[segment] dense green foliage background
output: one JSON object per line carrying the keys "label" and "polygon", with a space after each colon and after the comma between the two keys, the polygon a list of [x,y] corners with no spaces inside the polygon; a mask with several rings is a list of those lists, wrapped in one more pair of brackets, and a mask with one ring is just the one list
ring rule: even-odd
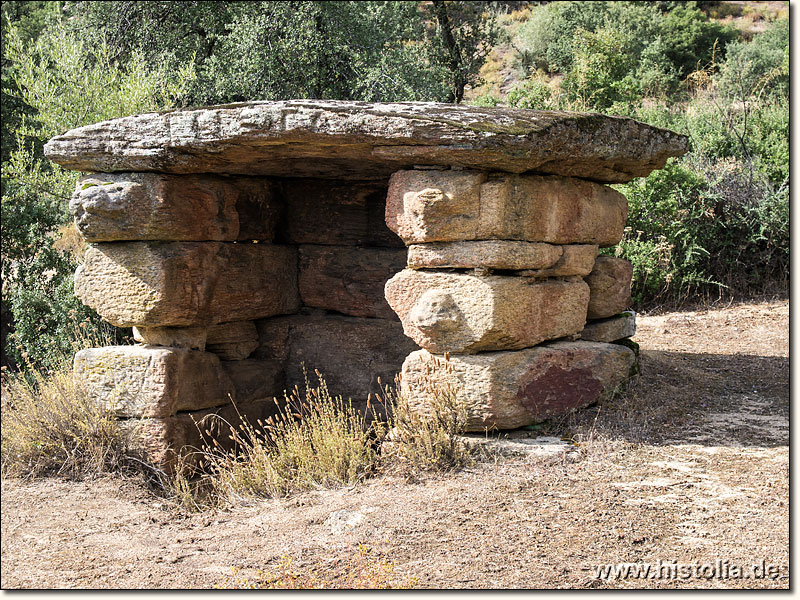
{"label": "dense green foliage background", "polygon": [[322,98],[379,101],[418,100],[460,102],[469,89],[480,89],[480,70],[493,47],[511,37],[498,24],[498,15],[521,6],[530,13],[513,40],[520,82],[505,97],[479,96],[477,103],[540,109],[590,110],[630,116],[688,134],[692,152],[650,176],[619,187],[632,203],[627,231],[621,245],[609,251],[631,259],[635,268],[634,297],[638,308],[710,294],[740,296],[787,289],[789,248],[788,204],[789,26],[785,17],[749,41],[737,30],[713,20],[694,2],[553,2],[548,4],[511,2],[346,2],[312,1],[269,2],[129,1],[87,2],[7,1],[2,6],[2,293],[4,331],[14,317],[7,349],[14,362],[48,368],[88,337],[124,337],[74,299],[71,276],[83,253],[83,243],[71,225],[66,205],[78,174],[64,171],[42,157],[42,145],[52,136],[80,125],[150,110],[255,99]]}
{"label": "dense green foliage background", "polygon": [[[555,2],[536,8],[518,31],[519,65],[526,78],[504,98],[509,105],[538,109],[590,110],[628,116],[686,134],[690,139],[690,153],[647,177],[618,187],[630,200],[628,227],[620,245],[609,251],[626,258],[634,264],[634,305],[645,308],[664,303],[675,304],[691,298],[739,297],[787,291],[789,271],[789,19],[779,18],[748,41],[735,28],[710,20],[695,2]],[[499,98],[481,97],[483,104],[495,104]]]}

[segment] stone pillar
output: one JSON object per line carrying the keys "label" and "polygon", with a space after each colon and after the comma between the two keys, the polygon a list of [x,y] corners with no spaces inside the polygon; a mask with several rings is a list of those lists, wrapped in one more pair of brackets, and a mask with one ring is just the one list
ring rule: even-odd
{"label": "stone pillar", "polygon": [[636,359],[632,350],[622,345],[609,343],[634,334],[633,316],[614,316],[629,307],[632,270],[626,260],[597,256],[599,247],[613,246],[621,239],[627,213],[627,200],[619,193],[602,185],[568,177],[541,177],[476,171],[427,169],[396,172],[391,179],[386,209],[387,224],[409,245],[408,266],[385,284],[389,304],[401,318],[405,334],[422,347],[404,360],[401,391],[422,412],[438,388],[452,390],[469,403],[469,430],[517,428],[560,415],[607,397],[626,381]]}
{"label": "stone pillar", "polygon": [[137,345],[86,349],[75,354],[74,372],[92,398],[140,429],[150,458],[164,469],[173,467],[176,449],[183,445],[201,446],[200,418],[222,411],[228,421],[235,424],[236,410],[254,421],[274,413],[274,396],[281,396],[284,383],[282,363],[250,358],[259,345],[255,319],[298,312],[299,306],[296,247],[272,244],[280,211],[271,182],[262,179],[140,173],[90,175],[79,180],[70,205],[77,227],[90,245],[75,278],[75,294],[114,326],[132,327]]}

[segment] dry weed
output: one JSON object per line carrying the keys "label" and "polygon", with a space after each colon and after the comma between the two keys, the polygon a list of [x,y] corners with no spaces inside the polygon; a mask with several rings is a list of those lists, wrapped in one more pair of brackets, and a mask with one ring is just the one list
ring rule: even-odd
{"label": "dry weed", "polygon": [[467,403],[450,384],[446,383],[447,378],[438,378],[435,373],[440,370],[448,371],[452,369],[446,356],[444,360],[435,357],[433,367],[426,377],[425,383],[429,400],[424,411],[411,405],[410,399],[400,391],[400,379],[396,379],[394,388],[385,387],[385,401],[391,415],[389,441],[383,448],[383,459],[390,469],[410,469],[414,471],[446,471],[470,465],[474,460],[474,453],[463,437],[468,419]]}
{"label": "dry weed", "polygon": [[292,557],[283,556],[275,571],[258,571],[256,578],[241,577],[238,570],[234,570],[232,576],[225,579],[220,588],[247,589],[408,589],[416,587],[418,582],[416,578],[398,582],[394,573],[394,563],[375,556],[371,548],[363,544],[359,544],[357,553],[349,558],[341,574],[325,571],[320,574],[299,571],[294,568]]}
{"label": "dry weed", "polygon": [[331,395],[322,376],[318,373],[319,385],[312,388],[306,377],[306,391],[303,398],[297,388],[287,395],[276,416],[269,418],[266,423],[259,421],[254,425],[244,419],[238,428],[228,425],[229,435],[235,446],[232,450],[223,450],[218,441],[212,439],[201,452],[200,465],[209,474],[193,484],[179,475],[176,484],[179,498],[183,498],[183,504],[206,502],[227,504],[241,502],[250,498],[283,496],[293,492],[353,483],[362,479],[374,470],[377,460],[377,440],[383,436],[383,424],[373,421],[368,423],[364,416],[354,409],[351,402]]}
{"label": "dry weed", "polygon": [[30,368],[24,374],[4,373],[2,379],[2,471],[4,476],[35,476],[45,474],[55,474],[76,477],[119,470],[128,464],[129,449],[133,432],[124,430],[112,412],[92,401],[81,385],[66,368],[48,374]]}

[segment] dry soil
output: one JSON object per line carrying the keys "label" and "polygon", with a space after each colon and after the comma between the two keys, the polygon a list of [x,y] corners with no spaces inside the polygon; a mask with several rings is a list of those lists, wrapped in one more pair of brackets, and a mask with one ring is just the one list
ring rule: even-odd
{"label": "dry soil", "polygon": [[[284,499],[262,500],[232,509],[186,514],[131,479],[109,478],[79,482],[46,479],[31,481],[5,480],[2,484],[2,588],[206,588],[260,584],[273,573],[285,581],[315,581],[328,586],[376,583],[437,588],[739,588],[787,588],[789,584],[789,305],[787,300],[640,317],[636,338],[642,349],[642,373],[621,398],[529,435],[557,434],[572,441],[553,454],[496,457],[461,472],[410,481],[386,474],[348,489],[314,491]],[[598,566],[621,563],[661,566],[659,576],[597,578]]]}

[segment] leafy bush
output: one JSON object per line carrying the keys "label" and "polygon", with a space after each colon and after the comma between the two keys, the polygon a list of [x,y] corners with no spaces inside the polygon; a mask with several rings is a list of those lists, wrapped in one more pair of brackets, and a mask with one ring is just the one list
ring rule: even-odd
{"label": "leafy bush", "polygon": [[20,101],[31,108],[32,115],[22,114],[16,132],[16,144],[2,164],[2,250],[3,302],[10,305],[16,330],[8,349],[19,365],[31,364],[39,368],[53,367],[53,357],[71,347],[73,340],[66,337],[75,318],[88,319],[89,326],[100,335],[111,330],[94,312],[81,306],[72,293],[72,279],[77,257],[58,248],[59,228],[70,221],[67,204],[79,174],[61,169],[42,157],[42,146],[47,139],[70,128],[125,115],[168,107],[178,98],[194,75],[191,68],[175,69],[165,64],[155,66],[147,64],[141,51],[134,53],[125,67],[117,63],[110,45],[100,42],[91,44],[58,22],[45,29],[35,41],[26,43],[14,25],[6,24],[3,43],[14,88],[6,92],[17,94]]}
{"label": "leafy bush", "polygon": [[730,99],[740,100],[755,96],[764,96],[774,94],[788,97],[789,89],[789,19],[781,19],[775,23],[766,31],[755,36],[751,42],[736,42],[728,45],[726,59],[720,70],[718,82],[720,92]]}
{"label": "leafy bush", "polygon": [[775,190],[763,176],[753,176],[748,168],[738,159],[711,160],[695,155],[681,161],[671,160],[664,169],[618,188],[629,198],[630,208],[626,232],[619,246],[611,251],[630,260],[634,267],[632,295],[639,308],[661,302],[682,302],[692,295],[749,295],[784,289],[788,282],[789,249],[788,190]]}
{"label": "leafy bush", "polygon": [[727,43],[736,38],[736,31],[707,19],[694,2],[672,3],[662,11],[656,3],[624,2],[553,2],[534,11],[528,21],[519,27],[517,36],[521,63],[529,72],[536,69],[561,73],[565,76],[564,89],[570,101],[582,108],[603,110],[646,97],[677,98],[681,91],[680,81],[690,73],[711,61],[715,53],[721,55]]}

